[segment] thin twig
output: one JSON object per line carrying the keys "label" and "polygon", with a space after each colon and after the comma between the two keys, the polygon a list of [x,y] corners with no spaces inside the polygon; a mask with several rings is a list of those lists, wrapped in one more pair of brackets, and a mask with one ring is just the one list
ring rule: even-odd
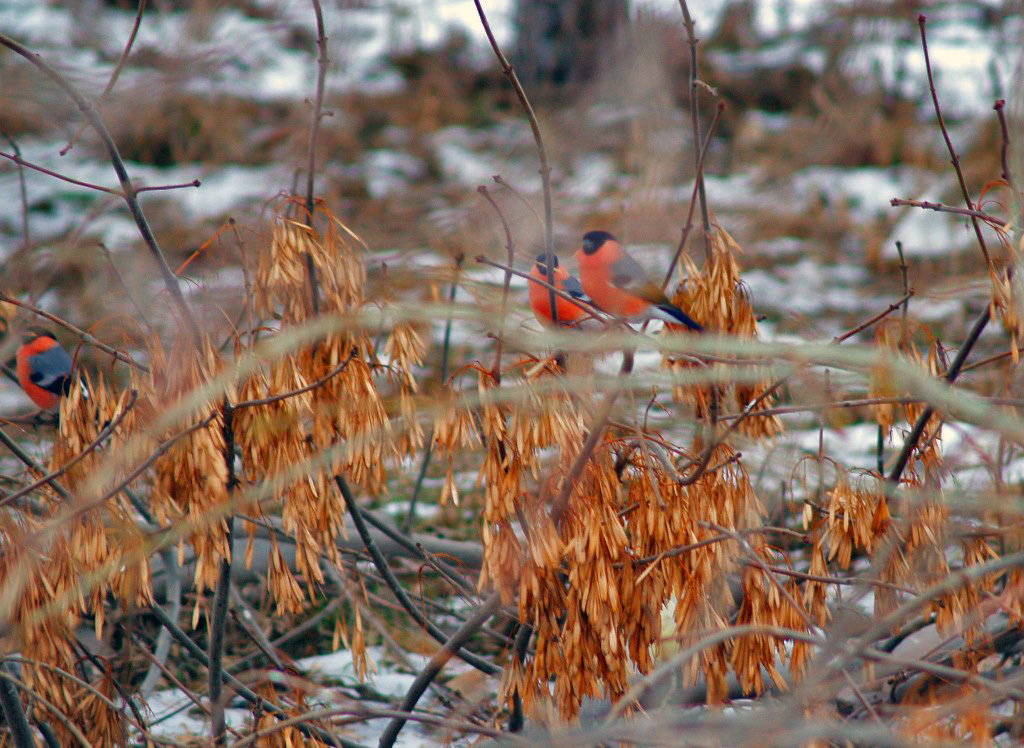
{"label": "thin twig", "polygon": [[[453,317],[452,311],[456,296],[463,259],[461,254],[456,260],[455,273],[450,287],[448,303],[448,311],[443,339],[440,377],[442,386],[447,386]],[[409,507],[402,524],[402,530],[408,533],[415,518],[415,511],[418,500],[433,454],[434,429],[432,424],[430,434],[427,440],[423,457],[414,487],[409,502]]]}
{"label": "thin twig", "polygon": [[[189,701],[207,716],[211,716],[210,709],[205,705],[200,697],[192,690],[185,686],[166,665],[149,652],[146,645],[139,641],[139,651],[150,660],[150,666],[159,674],[166,676],[169,682],[179,691],[184,694]],[[239,731],[229,726],[227,729],[237,738],[243,738]],[[153,722],[156,724],[167,719],[166,713]],[[171,715],[176,714],[183,709],[188,707],[187,703],[180,709],[172,710]],[[161,633],[166,632],[165,628],[161,627]]]}
{"label": "thin twig", "polygon": [[[328,62],[324,20],[320,0],[311,0],[316,20],[318,56],[317,61],[317,76],[310,129],[308,149],[306,197],[305,206],[311,225],[314,223],[314,189],[316,166],[316,144],[322,113],[325,80]],[[305,256],[306,267],[310,282],[312,309],[314,316],[319,314],[319,287],[316,268],[312,255],[306,251]]]}
{"label": "thin twig", "polygon": [[832,342],[842,342],[853,336],[888,316],[903,307],[914,294],[913,290],[905,292],[904,296],[899,300],[889,305],[889,307],[868,320],[834,338]]}
{"label": "thin twig", "polygon": [[165,185],[153,186],[143,186],[136,189],[137,194],[145,192],[156,191],[167,191],[188,188],[197,188],[201,187],[201,181],[198,179],[194,179],[189,182]]}
{"label": "thin twig", "polygon": [[[926,398],[916,397],[879,397],[842,400],[803,405],[785,406],[774,407],[751,413],[749,417],[755,417],[790,414],[805,412],[817,412],[825,410],[864,407],[887,404],[906,405],[927,402]],[[1024,398],[979,398],[991,406],[1003,406],[1024,407]],[[720,420],[725,421],[742,417],[742,413],[723,415]],[[969,368],[964,366],[960,373],[966,372]],[[1011,355],[1007,354],[999,354],[1002,357]]]}
{"label": "thin twig", "polygon": [[[951,161],[958,179],[962,194],[968,209],[975,210],[959,161],[959,158],[954,148],[947,130],[941,110],[935,84],[928,48],[926,32],[926,17],[923,13],[918,18],[921,42],[924,56],[929,87],[934,108],[941,132],[951,158]],[[971,215],[972,224],[987,267],[991,270],[992,264],[977,216]]]}
{"label": "thin twig", "polygon": [[[5,446],[27,467],[38,475],[44,475],[44,469],[5,432],[0,428],[0,442]],[[69,493],[59,484],[55,480],[51,479],[50,484],[58,495],[65,501],[70,503],[71,497]]]}
{"label": "thin twig", "polygon": [[[181,574],[177,559],[177,548],[169,547],[160,551],[163,564],[165,599],[170,608],[169,616],[175,621],[180,614],[182,585]],[[157,686],[170,652],[171,634],[166,628],[161,627],[153,651],[151,664],[138,690],[143,699],[147,698]]]}
{"label": "thin twig", "polygon": [[726,106],[725,102],[719,102],[716,108],[716,112],[708,131],[705,140],[698,153],[694,186],[689,201],[686,224],[682,230],[680,240],[672,260],[666,271],[661,287],[663,292],[667,286],[677,266],[693,226],[693,217],[699,190],[703,188],[704,161],[712,138],[716,130]]}
{"label": "thin twig", "polygon": [[994,362],[1014,356],[1015,352],[1018,354],[1024,353],[1024,346],[1019,346],[1016,351],[1012,350],[990,356],[965,367],[961,370],[961,374],[979,368]]}
{"label": "thin twig", "polygon": [[[447,663],[487,621],[497,610],[501,603],[500,593],[494,592],[462,626],[446,641],[442,647],[430,660],[410,687],[400,707],[402,712],[412,712],[422,695]],[[399,716],[392,719],[381,736],[378,748],[391,748],[399,733],[407,720],[406,716]]]}
{"label": "thin twig", "polygon": [[814,575],[782,567],[767,566],[763,567],[769,571],[805,581],[811,581],[826,584],[850,586],[861,585],[876,587],[913,595],[917,594],[917,590],[903,586],[865,577],[838,577]]}
{"label": "thin twig", "polygon": [[[9,684],[19,687],[24,690],[27,697],[38,702],[46,708],[80,744],[86,748],[91,748],[91,745],[79,728],[73,721],[67,713],[60,709],[49,700],[45,698],[35,689],[30,688],[22,681],[9,674],[5,669],[0,669],[0,679]],[[34,741],[27,744],[34,747]]]}
{"label": "thin twig", "polygon": [[123,193],[119,190],[75,179],[55,171],[27,161],[15,154],[9,154],[0,150],[0,157],[6,158],[18,165],[47,175],[68,183],[88,189],[105,193],[120,197],[123,197]]}
{"label": "thin twig", "polygon": [[[702,141],[700,130],[698,86],[698,40],[695,34],[695,24],[690,14],[686,0],[679,0],[685,30],[690,51],[690,62],[689,79],[691,123],[693,131],[693,140],[695,150]],[[711,226],[701,165],[702,158],[701,151],[694,151],[697,186],[697,191],[700,201],[702,222],[705,238],[707,256],[710,260],[710,234]]]}
{"label": "thin twig", "polygon": [[[125,689],[124,685],[117,678],[113,678],[110,683],[121,699],[122,704],[127,705],[140,729],[145,732],[145,720],[134,699]],[[73,650],[77,650],[80,660],[87,659],[99,673],[107,672],[110,663],[101,662],[95,654],[75,637],[70,642]],[[119,711],[123,711],[123,706],[114,704],[110,699],[105,699],[106,703]],[[82,685],[95,693],[95,688],[81,680]]]}
{"label": "thin twig", "polygon": [[[110,95],[125,65],[137,35],[147,4],[147,0],[140,0],[135,19],[128,39],[120,57],[113,70],[104,90],[96,102],[96,106],[102,105]],[[63,157],[70,151],[87,127],[87,123],[83,122],[78,127],[66,146],[59,151],[59,155]]]}
{"label": "thin twig", "polygon": [[[500,385],[501,377],[501,365],[505,320],[507,313],[507,303],[515,257],[515,247],[510,228],[508,223],[499,207],[484,185],[479,185],[477,190],[494,209],[502,225],[506,240],[507,262],[508,267],[504,272],[504,278],[501,309],[499,319],[499,330],[496,340],[495,360],[491,370],[491,377]],[[555,305],[553,300],[550,308],[554,309]],[[549,268],[549,277],[554,277]]]}
{"label": "thin twig", "polygon": [[354,346],[346,358],[329,372],[313,382],[297,389],[260,399],[239,402],[233,405],[232,409],[236,411],[243,408],[265,406],[293,397],[304,394],[320,387],[332,378],[343,372],[358,350]]}
{"label": "thin twig", "polygon": [[594,306],[563,291],[543,280],[531,276],[527,273],[510,268],[503,264],[492,261],[481,255],[475,258],[478,263],[489,265],[504,270],[550,290],[557,296],[572,303],[584,311],[596,317],[600,316],[602,312]]}
{"label": "thin twig", "polygon": [[895,198],[890,199],[890,205],[894,207],[915,207],[940,212],[966,216],[982,220],[994,226],[1000,227],[1005,226],[1006,221],[974,208],[962,208],[929,201]]}
{"label": "thin twig", "polygon": [[419,542],[404,533],[408,531],[400,531],[379,518],[372,511],[360,508],[359,511],[364,520],[372,525],[383,534],[438,570],[451,581],[453,585],[467,594],[474,594],[474,587],[458,571],[449,564],[432,554]]}
{"label": "thin twig", "polygon": [[971,565],[950,574],[935,584],[922,591],[914,597],[904,602],[890,613],[874,620],[871,626],[852,642],[846,651],[852,654],[883,636],[896,625],[934,600],[971,582],[989,575],[1024,564],[1024,552],[1019,551],[984,563]]}
{"label": "thin twig", "polygon": [[906,261],[901,240],[897,240],[895,244],[900,261],[899,268],[901,272],[902,283],[905,299],[902,306],[902,334],[906,336],[906,326],[909,309],[909,299],[912,294],[909,281],[909,267]]}
{"label": "thin twig", "polygon": [[41,309],[27,302],[22,301],[0,291],[0,300],[25,309],[36,315],[45,319],[71,332],[82,339],[85,343],[93,346],[107,353],[116,359],[148,374],[149,368],[137,362],[126,354],[121,352],[110,346],[103,343],[90,334],[63,319]]}
{"label": "thin twig", "polygon": [[125,294],[138,315],[138,319],[144,323],[151,337],[155,337],[156,333],[154,328],[148,317],[136,300],[115,262],[112,254],[108,247],[102,242],[96,242],[104,254]]}
{"label": "thin twig", "polygon": [[[544,218],[545,250],[548,256],[548,277],[553,279],[553,233],[552,200],[550,181],[550,169],[538,121],[526,94],[513,68],[502,52],[495,38],[485,13],[479,0],[474,0],[477,11],[489,42],[503,72],[511,84],[530,125],[539,159],[545,212]],[[557,309],[553,290],[549,290],[550,305],[554,324],[558,324]]]}
{"label": "thin twig", "polygon": [[527,208],[535,218],[542,231],[544,230],[544,220],[536,210],[533,205],[523,194],[500,175],[501,174],[492,175],[492,180],[497,184],[505,188],[521,201]]}
{"label": "thin twig", "polygon": [[[17,170],[19,186],[19,193],[21,204],[22,234],[22,240],[21,251],[27,251],[31,245],[29,211],[26,182],[23,164],[17,164]],[[3,136],[19,159],[21,158],[21,151],[16,141],[7,133],[3,132]],[[31,283],[29,283],[29,297],[34,299],[31,289]],[[28,272],[30,282],[34,274]]]}
{"label": "thin twig", "polygon": [[1001,139],[1000,159],[1002,172],[1002,177],[1006,182],[1011,193],[1012,203],[1017,206],[1018,216],[1024,213],[1024,195],[1017,188],[1013,174],[1009,166],[1009,150],[1011,143],[1008,126],[1005,114],[1005,101],[1001,99],[995,103],[994,108],[1000,125]]}
{"label": "thin twig", "polygon": [[[460,730],[494,738],[504,737],[500,731],[481,725],[455,722],[449,718],[431,714],[402,712],[394,709],[369,707],[360,705],[317,709],[278,723],[268,728],[252,733],[234,745],[233,748],[244,748],[287,727],[300,725],[310,721],[345,715],[352,715],[345,719],[338,720],[333,723],[338,726],[363,722],[368,719],[381,718],[399,718],[435,726],[449,730]],[[513,745],[526,746],[525,741],[516,741]],[[509,736],[504,736],[506,744]]]}
{"label": "thin twig", "polygon": [[[311,629],[315,628],[326,618],[336,611],[342,603],[342,598],[334,597],[320,611],[275,639],[269,642],[269,649],[273,651],[280,648],[284,644],[302,635]],[[260,656],[261,652],[254,652],[228,665],[227,671],[236,671],[240,669],[250,661]]]}

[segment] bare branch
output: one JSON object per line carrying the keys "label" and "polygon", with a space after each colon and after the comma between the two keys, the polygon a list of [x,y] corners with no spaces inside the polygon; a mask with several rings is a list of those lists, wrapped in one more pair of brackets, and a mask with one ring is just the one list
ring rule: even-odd
{"label": "bare branch", "polygon": [[[410,687],[400,707],[402,712],[412,712],[423,693],[449,660],[453,657],[499,608],[501,601],[500,593],[494,592],[462,626],[445,642],[443,647],[433,656]],[[396,716],[389,724],[380,738],[379,748],[391,748],[407,719],[405,716]]]}
{"label": "bare branch", "polygon": [[[918,19],[921,40],[930,92],[939,126],[953,165],[967,208],[971,210],[975,209],[959,162],[959,158],[954,148],[947,130],[937,94],[927,43],[926,28],[926,18],[925,14],[919,14]],[[972,215],[971,219],[976,237],[987,265],[991,270],[992,262],[977,217]]]}
{"label": "bare branch", "polygon": [[199,328],[184,298],[176,277],[170,269],[145,216],[137,197],[137,192],[114,142],[102,119],[91,104],[58,72],[38,55],[4,34],[0,34],[0,43],[29,61],[62,89],[75,103],[97,133],[103,143],[121,186],[121,196],[125,201],[141,234],[157,265],[166,288],[174,300],[196,343],[201,339]]}

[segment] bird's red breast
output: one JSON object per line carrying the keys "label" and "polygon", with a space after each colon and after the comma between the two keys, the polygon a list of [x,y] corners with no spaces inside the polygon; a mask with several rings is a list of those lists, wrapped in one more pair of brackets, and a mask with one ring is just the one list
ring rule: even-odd
{"label": "bird's red breast", "polygon": [[[553,317],[550,304],[551,296],[549,289],[539,283],[530,282],[529,287],[529,299],[531,307],[539,322],[548,325],[553,324]],[[555,305],[560,325],[572,325],[588,316],[587,312],[579,306],[556,294],[555,299]],[[569,276],[567,271],[557,266],[554,270],[554,281],[551,285],[560,290],[565,291],[564,283]],[[547,277],[535,263],[530,273],[531,277],[547,283]]]}
{"label": "bird's red breast", "polygon": [[48,410],[56,407],[60,400],[59,395],[37,386],[31,379],[32,368],[31,357],[45,352],[59,345],[55,339],[47,335],[40,335],[28,342],[21,345],[17,352],[17,373],[20,385],[26,393],[38,407]]}
{"label": "bird's red breast", "polygon": [[[616,240],[610,238],[605,240],[595,252],[588,254],[582,249],[577,250],[576,255],[580,270],[580,280],[585,292],[602,309],[613,315],[629,318],[643,315],[650,306],[650,302],[621,288],[613,282],[614,265],[626,256],[625,251],[620,243]],[[638,277],[633,280],[642,284],[647,279]]]}

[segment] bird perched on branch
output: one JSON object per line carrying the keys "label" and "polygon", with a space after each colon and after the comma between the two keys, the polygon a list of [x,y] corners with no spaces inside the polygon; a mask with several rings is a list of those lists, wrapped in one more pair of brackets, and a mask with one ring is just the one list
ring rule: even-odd
{"label": "bird perched on branch", "polygon": [[44,410],[51,410],[58,407],[61,397],[68,393],[72,384],[72,359],[51,333],[39,328],[30,328],[23,334],[22,343],[17,352],[17,374],[21,387],[37,406]]}
{"label": "bird perched on branch", "polygon": [[[543,253],[538,255],[530,273],[531,277],[547,283],[577,299],[585,299],[585,294],[580,282],[559,265],[558,257],[552,254],[550,260],[554,279],[548,277],[548,255]],[[536,318],[544,325],[554,325],[554,316],[551,310],[551,292],[547,287],[539,283],[529,282],[529,301]],[[573,326],[591,315],[586,310],[561,296],[555,295],[555,307],[559,326]]]}
{"label": "bird perched on branch", "polygon": [[617,316],[627,318],[657,318],[673,325],[681,325],[700,333],[704,328],[670,301],[656,283],[650,280],[643,269],[627,252],[613,235],[604,231],[590,231],[584,235],[581,247],[576,252],[583,289],[602,310]]}

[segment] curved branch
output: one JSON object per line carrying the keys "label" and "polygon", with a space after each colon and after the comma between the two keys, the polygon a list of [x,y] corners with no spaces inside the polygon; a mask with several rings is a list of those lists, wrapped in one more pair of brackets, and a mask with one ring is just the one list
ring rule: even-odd
{"label": "curved branch", "polygon": [[[936,409],[932,406],[928,406],[922,412],[905,441],[899,456],[888,477],[889,483],[898,484],[915,446],[920,439],[928,422]],[[983,312],[975,323],[963,345],[944,376],[947,382],[953,383],[961,372],[965,361],[987,325],[991,318],[990,307],[986,306]]]}
{"label": "curved branch", "polygon": [[[410,687],[400,707],[400,712],[411,713],[422,695],[447,663],[459,650],[484,624],[499,609],[501,601],[500,593],[494,592],[476,611],[444,644],[442,648],[434,655]],[[405,715],[394,717],[381,736],[378,748],[391,748],[407,719]]]}
{"label": "curved branch", "polygon": [[[425,629],[437,642],[444,643],[449,640],[441,630],[424,617],[410,599],[394,575],[370,534],[354,496],[344,478],[340,474],[335,476],[335,481],[344,499],[350,515],[363,543],[370,554],[375,565],[402,606],[417,623]],[[471,665],[487,675],[495,675],[501,672],[500,668],[467,651],[459,651],[458,656]]]}
{"label": "curved branch", "polygon": [[[550,180],[550,169],[545,148],[537,119],[531,104],[512,66],[502,52],[495,38],[485,13],[479,0],[474,0],[477,11],[491,47],[498,60],[503,72],[511,84],[528,120],[534,139],[540,165],[545,214],[544,230],[545,234],[545,251],[548,256],[548,277],[553,277],[552,257],[553,249],[553,233],[552,202]],[[550,304],[554,325],[559,325],[554,293],[549,290]]]}
{"label": "curved branch", "polygon": [[[0,683],[0,707],[11,735],[12,741],[16,748],[34,748],[35,742],[24,709],[13,682],[3,679]],[[3,663],[0,667],[0,672],[7,674],[7,665]]]}

